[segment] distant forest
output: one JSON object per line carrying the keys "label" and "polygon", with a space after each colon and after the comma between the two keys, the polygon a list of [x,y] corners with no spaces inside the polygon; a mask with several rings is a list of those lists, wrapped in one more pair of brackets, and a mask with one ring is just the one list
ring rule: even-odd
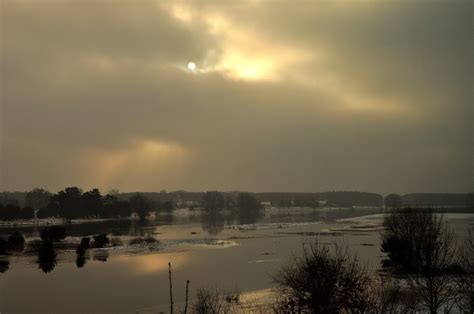
{"label": "distant forest", "polygon": [[375,193],[347,191],[322,192],[314,193],[279,192],[259,193],[237,192],[194,192],[180,191],[168,192],[164,190],[160,192],[137,192],[121,193],[113,190],[106,194],[102,194],[98,189],[83,192],[79,187],[69,187],[54,194],[38,188],[28,192],[0,192],[0,220],[6,220],[55,217],[68,218],[101,218],[128,217],[134,213],[141,218],[146,218],[150,213],[171,212],[176,208],[183,208],[213,210],[256,210],[264,206],[289,207],[342,207],[346,208],[357,207],[385,207],[389,208],[406,207],[442,207],[448,209],[456,208],[466,211],[474,210],[474,193],[458,194],[438,193],[415,193],[403,195],[391,194],[385,197]]}

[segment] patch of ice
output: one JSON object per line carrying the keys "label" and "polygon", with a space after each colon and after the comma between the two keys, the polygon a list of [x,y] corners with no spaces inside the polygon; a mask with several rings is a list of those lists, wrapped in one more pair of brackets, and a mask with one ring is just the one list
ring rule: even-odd
{"label": "patch of ice", "polygon": [[299,223],[273,223],[251,224],[245,224],[229,225],[224,227],[227,229],[236,229],[242,231],[248,231],[266,229],[279,229],[293,227],[298,226],[302,226],[319,224],[322,222],[301,222]]}
{"label": "patch of ice", "polygon": [[280,261],[280,259],[259,259],[261,260],[256,260],[248,261],[249,264],[256,263],[274,262]]}

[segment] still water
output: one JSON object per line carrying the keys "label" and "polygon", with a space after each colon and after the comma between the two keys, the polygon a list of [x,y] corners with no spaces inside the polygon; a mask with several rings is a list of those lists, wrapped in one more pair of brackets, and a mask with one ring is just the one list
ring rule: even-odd
{"label": "still water", "polygon": [[[104,232],[120,238],[125,244],[133,237],[150,235],[160,241],[156,244],[131,247],[125,245],[113,248],[91,250],[86,256],[84,267],[77,267],[75,250],[60,250],[52,268],[47,274],[39,268],[36,256],[28,254],[9,256],[7,269],[0,273],[0,312],[44,312],[53,313],[76,312],[152,312],[167,311],[169,305],[168,262],[172,263],[173,289],[176,307],[184,303],[186,280],[190,280],[190,295],[192,299],[197,289],[205,287],[236,288],[243,292],[256,291],[273,287],[272,274],[301,250],[303,243],[317,240],[323,243],[348,245],[371,270],[376,271],[383,256],[379,249],[382,217],[379,210],[350,210],[270,209],[262,217],[237,217],[230,215],[205,216],[198,213],[179,213],[144,222],[126,220],[67,225],[68,240]],[[446,218],[458,233],[474,221],[474,215],[464,214],[447,214]],[[27,241],[38,236],[39,227],[24,227],[20,230],[28,236]],[[0,234],[11,234],[12,228],[1,228]]]}

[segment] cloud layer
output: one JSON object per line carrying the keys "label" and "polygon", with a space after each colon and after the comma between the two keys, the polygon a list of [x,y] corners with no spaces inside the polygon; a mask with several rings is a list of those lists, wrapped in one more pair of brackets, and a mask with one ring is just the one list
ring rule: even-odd
{"label": "cloud layer", "polygon": [[[23,190],[41,186],[54,190],[71,185],[109,189],[158,191],[162,189],[284,191],[367,190],[384,193],[392,192],[433,191],[463,192],[472,190],[472,45],[470,1],[320,1],[295,3],[290,1],[207,2],[125,1],[7,1],[2,2],[2,161],[0,189]],[[193,61],[198,67],[189,71],[187,63]]]}

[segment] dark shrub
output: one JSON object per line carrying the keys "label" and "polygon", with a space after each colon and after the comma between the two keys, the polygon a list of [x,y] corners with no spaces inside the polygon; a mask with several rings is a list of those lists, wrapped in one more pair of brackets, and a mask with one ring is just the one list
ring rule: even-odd
{"label": "dark shrub", "polygon": [[474,313],[474,225],[471,225],[469,229],[468,228],[468,233],[461,245],[459,253],[459,263],[462,270],[461,275],[456,278],[457,284],[461,295],[459,296],[458,305],[461,310],[465,313]]}
{"label": "dark shrub", "polygon": [[96,248],[101,248],[107,245],[110,241],[109,239],[105,233],[102,233],[95,236],[94,237],[94,241],[93,246]]}
{"label": "dark shrub", "polygon": [[[384,218],[384,230],[382,234],[382,240],[381,251],[387,254],[388,259],[383,262],[383,266],[396,266],[398,270],[410,273],[420,272],[433,264],[432,258],[434,249],[438,250],[437,246],[442,245],[444,250],[450,240],[446,238],[448,231],[446,223],[442,217],[434,213],[432,209],[420,209],[404,208],[391,211]],[[445,265],[442,267],[448,267],[451,265]]]}
{"label": "dark shrub", "polygon": [[54,226],[43,229],[40,233],[40,236],[42,240],[50,240],[54,242],[58,242],[66,237],[66,228],[62,226]]}
{"label": "dark shrub", "polygon": [[0,255],[5,255],[7,251],[7,242],[3,237],[1,238],[0,239]]}
{"label": "dark shrub", "polygon": [[240,302],[240,292],[236,290],[232,291],[222,290],[222,291],[215,288],[202,288],[197,290],[196,296],[197,298],[193,306],[195,313],[201,314],[205,314],[232,313],[238,313],[238,306]]}
{"label": "dark shrub", "polygon": [[9,250],[22,250],[25,242],[25,240],[23,236],[20,232],[17,231],[8,237],[7,244]]}
{"label": "dark shrub", "polygon": [[389,267],[401,265],[409,265],[411,256],[411,249],[410,244],[408,240],[391,236],[392,237],[387,237],[384,241],[381,246],[381,251],[387,253],[388,259],[382,260],[382,267]]}
{"label": "dark shrub", "polygon": [[295,258],[291,263],[284,267],[274,276],[274,280],[281,288],[281,301],[277,306],[278,312],[319,313],[362,313],[366,311],[370,303],[369,296],[369,278],[366,272],[359,263],[356,257],[349,255],[347,251],[336,248],[334,255],[330,253],[327,246],[316,243],[304,248],[303,256]]}
{"label": "dark shrub", "polygon": [[444,307],[450,305],[458,290],[453,283],[453,279],[463,268],[455,264],[455,241],[453,233],[442,215],[437,214],[430,208],[423,209],[419,208],[414,209],[406,208],[404,209],[393,210],[384,217],[384,227],[382,249],[388,256],[388,260],[383,265],[395,266],[395,270],[402,271],[410,275],[408,282],[412,292],[420,298],[421,304],[431,313],[437,313]]}

